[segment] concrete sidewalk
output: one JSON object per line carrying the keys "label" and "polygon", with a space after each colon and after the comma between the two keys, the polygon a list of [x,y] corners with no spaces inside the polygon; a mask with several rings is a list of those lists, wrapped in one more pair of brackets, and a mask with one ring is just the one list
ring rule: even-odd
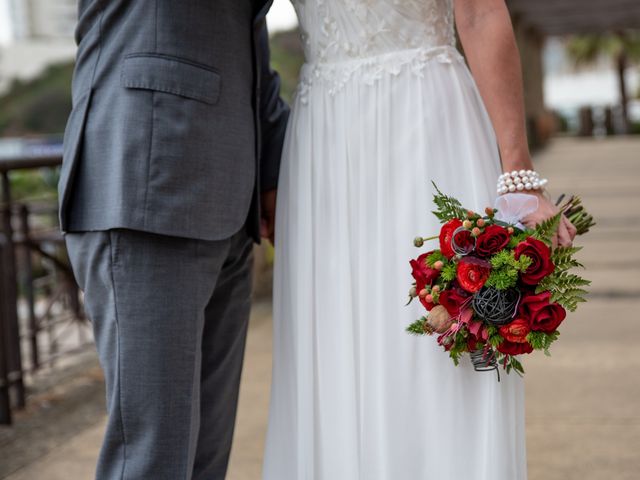
{"label": "concrete sidewalk", "polygon": [[[558,139],[537,158],[537,168],[549,177],[552,193],[569,192],[581,194],[589,210],[597,216],[598,227],[578,243],[585,246],[582,257],[593,283],[590,302],[568,318],[562,328],[562,339],[553,349],[553,359],[538,355],[527,358],[527,433],[530,480],[634,480],[640,477],[640,411],[637,407],[640,396],[640,358],[639,352],[640,332],[637,315],[640,308],[640,228],[636,207],[640,202],[640,138],[598,140]],[[268,303],[254,307],[241,395],[239,417],[229,476],[230,480],[259,480],[269,392],[271,348],[271,321]],[[4,478],[8,480],[82,480],[91,478],[103,428],[100,420],[29,465]]]}

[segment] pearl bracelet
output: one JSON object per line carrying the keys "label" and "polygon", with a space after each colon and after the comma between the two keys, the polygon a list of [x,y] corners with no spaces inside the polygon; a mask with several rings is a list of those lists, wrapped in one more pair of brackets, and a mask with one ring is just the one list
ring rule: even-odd
{"label": "pearl bracelet", "polygon": [[537,172],[530,170],[522,170],[518,171],[514,170],[514,171],[504,173],[499,177],[497,185],[497,194],[501,195],[509,193],[538,190],[542,190],[548,182],[547,178],[542,180]]}

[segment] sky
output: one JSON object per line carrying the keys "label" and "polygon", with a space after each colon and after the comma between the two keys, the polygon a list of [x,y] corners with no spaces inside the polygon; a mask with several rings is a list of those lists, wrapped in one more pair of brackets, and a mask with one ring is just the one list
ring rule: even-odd
{"label": "sky", "polygon": [[268,15],[268,26],[271,31],[275,31],[285,29],[289,29],[296,25],[297,21],[296,20],[295,12],[289,0],[275,0],[273,5]]}

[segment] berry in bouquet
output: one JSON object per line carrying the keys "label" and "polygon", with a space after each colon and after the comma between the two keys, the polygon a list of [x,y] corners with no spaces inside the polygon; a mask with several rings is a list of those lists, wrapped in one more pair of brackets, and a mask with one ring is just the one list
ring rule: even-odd
{"label": "berry in bouquet", "polygon": [[439,241],[439,248],[427,251],[410,261],[414,282],[409,294],[409,303],[417,298],[425,310],[425,315],[406,328],[409,333],[421,335],[437,335],[437,341],[457,365],[463,355],[468,353],[476,371],[493,371],[501,367],[509,374],[512,370],[523,375],[524,370],[519,357],[540,350],[549,356],[549,347],[560,337],[559,329],[569,310],[574,311],[585,298],[590,282],[571,270],[582,267],[575,257],[580,247],[552,247],[551,241],[560,223],[562,215],[566,215],[576,228],[579,235],[586,233],[594,224],[593,219],[584,209],[579,198],[574,196],[563,202],[564,196],[558,200],[559,213],[533,229],[526,228],[519,221],[537,209],[538,198],[524,193],[501,191],[495,207],[488,207],[483,214],[465,209],[458,200],[442,193],[435,185],[435,215],[443,225],[437,236],[413,240],[416,247],[421,248],[433,241]]}

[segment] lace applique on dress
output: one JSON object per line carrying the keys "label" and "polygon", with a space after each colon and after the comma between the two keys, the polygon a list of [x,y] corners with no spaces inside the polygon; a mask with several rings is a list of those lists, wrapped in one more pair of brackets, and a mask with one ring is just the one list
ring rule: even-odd
{"label": "lace applique on dress", "polygon": [[452,0],[291,0],[298,14],[302,41],[307,62],[303,68],[297,95],[303,100],[314,81],[328,82],[330,93],[336,93],[355,72],[367,67],[362,76],[364,83],[372,84],[384,73],[396,74],[403,68],[409,68],[419,75],[426,63],[435,58],[438,62],[449,63],[459,56],[454,48],[455,40],[453,19]]}

